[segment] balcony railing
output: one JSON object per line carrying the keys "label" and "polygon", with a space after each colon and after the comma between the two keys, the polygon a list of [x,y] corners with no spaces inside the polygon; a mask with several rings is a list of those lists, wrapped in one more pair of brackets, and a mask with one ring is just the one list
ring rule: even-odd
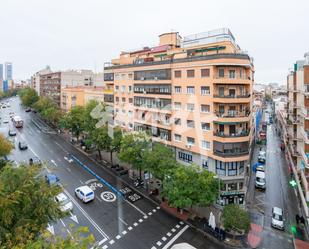
{"label": "balcony railing", "polygon": [[214,132],[214,136],[223,137],[223,138],[238,137],[244,137],[249,135],[250,131],[244,131],[233,133],[226,134],[223,132],[221,132],[217,131],[219,132]]}
{"label": "balcony railing", "polygon": [[227,151],[223,151],[225,152],[215,150],[214,153],[216,155],[222,157],[234,157],[241,156],[249,154],[249,150],[237,151],[239,150]]}
{"label": "balcony railing", "polygon": [[215,95],[212,97],[217,98],[248,98],[252,95],[248,94],[234,95],[226,95],[218,94],[220,95]]}
{"label": "balcony railing", "polygon": [[244,111],[242,112],[231,110],[227,112],[222,113],[224,112],[215,111],[216,116],[222,118],[231,118],[248,117],[250,115],[250,111]]}
{"label": "balcony railing", "polygon": [[236,74],[236,73],[232,75],[228,74],[221,75],[217,74],[213,77],[216,79],[224,79],[235,80],[239,79],[250,80],[252,79],[248,76],[244,74]]}

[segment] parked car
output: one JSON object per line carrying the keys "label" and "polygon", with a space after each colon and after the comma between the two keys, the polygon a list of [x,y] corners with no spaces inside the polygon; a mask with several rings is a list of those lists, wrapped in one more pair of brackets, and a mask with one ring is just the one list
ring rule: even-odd
{"label": "parked car", "polygon": [[48,185],[52,186],[50,185],[56,185],[60,186],[60,180],[56,175],[52,174],[47,174],[46,176],[45,174],[45,179],[48,184]]}
{"label": "parked car", "polygon": [[19,141],[18,146],[20,150],[24,150],[28,149],[28,146],[26,142],[24,141]]}
{"label": "parked car", "polygon": [[63,193],[61,193],[56,196],[55,195],[55,200],[58,204],[59,202],[59,207],[62,212],[68,212],[73,210],[73,205],[69,198]]}
{"label": "parked car", "polygon": [[261,171],[257,171],[256,174],[255,183],[255,187],[260,189],[265,190],[266,188],[266,181],[265,172]]}
{"label": "parked car", "polygon": [[85,186],[81,186],[75,189],[75,193],[76,197],[83,201],[85,203],[87,203],[93,200],[94,200],[95,194],[94,196],[94,191],[89,187],[86,185]]}
{"label": "parked car", "polygon": [[258,165],[256,168],[256,172],[259,171],[265,172],[265,167],[262,165]]}
{"label": "parked car", "polygon": [[31,165],[36,164],[41,165],[42,163],[42,162],[38,157],[34,157],[29,159],[29,164]]}
{"label": "parked car", "polygon": [[267,162],[266,161],[266,151],[261,150],[260,152],[259,150],[258,161],[258,162],[263,163]]}
{"label": "parked car", "polygon": [[31,108],[29,107],[24,110],[27,112],[31,112]]}
{"label": "parked car", "polygon": [[9,123],[9,119],[4,119],[3,122],[5,124]]}
{"label": "parked car", "polygon": [[272,227],[280,230],[284,230],[284,224],[283,213],[282,209],[277,207],[273,207],[272,210],[272,218],[271,225]]}
{"label": "parked car", "polygon": [[16,131],[11,129],[8,131],[8,135],[11,136],[16,136]]}

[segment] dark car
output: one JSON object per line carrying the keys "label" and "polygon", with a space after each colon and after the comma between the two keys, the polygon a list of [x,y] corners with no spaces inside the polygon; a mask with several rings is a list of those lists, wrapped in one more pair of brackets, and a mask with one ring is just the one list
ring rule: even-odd
{"label": "dark car", "polygon": [[42,162],[38,157],[34,157],[29,159],[29,164],[31,165],[35,164],[40,165],[42,164]]}
{"label": "dark car", "polygon": [[52,186],[50,185],[58,185],[59,187],[60,183],[60,180],[56,175],[52,174],[47,174],[46,176],[45,174],[45,179],[48,184],[48,185]]}
{"label": "dark car", "polygon": [[24,150],[28,149],[27,143],[23,141],[20,141],[18,144],[20,150]]}
{"label": "dark car", "polygon": [[27,112],[31,112],[31,108],[29,107],[24,110]]}
{"label": "dark car", "polygon": [[15,130],[11,130],[11,128],[8,132],[8,135],[11,136],[16,136],[16,131]]}

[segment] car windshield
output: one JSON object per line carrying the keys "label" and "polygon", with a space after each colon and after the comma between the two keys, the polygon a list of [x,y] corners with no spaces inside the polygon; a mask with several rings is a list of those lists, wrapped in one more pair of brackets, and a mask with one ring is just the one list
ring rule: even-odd
{"label": "car windshield", "polygon": [[261,183],[265,183],[265,179],[263,178],[258,177],[256,178],[257,182]]}
{"label": "car windshield", "polygon": [[276,214],[278,213],[273,213],[273,217],[275,220],[282,221],[282,215]]}

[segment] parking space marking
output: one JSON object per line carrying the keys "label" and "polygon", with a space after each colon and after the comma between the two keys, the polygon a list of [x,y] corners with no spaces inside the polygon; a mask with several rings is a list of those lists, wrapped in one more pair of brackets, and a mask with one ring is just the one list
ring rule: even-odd
{"label": "parking space marking", "polygon": [[135,222],[133,225],[136,227],[137,225],[138,227],[138,223]]}
{"label": "parking space marking", "polygon": [[129,229],[128,230],[130,231],[134,228],[131,226],[127,228]]}
{"label": "parking space marking", "polygon": [[115,242],[116,241],[112,240],[110,241],[109,242],[110,246],[111,245],[115,243]]}
{"label": "parking space marking", "polygon": [[127,231],[125,230],[123,231],[122,232],[123,235],[127,234]]}
{"label": "parking space marking", "polygon": [[169,248],[181,235],[190,227],[187,225],[182,229],[168,242],[162,249],[166,249]]}
{"label": "parking space marking", "polygon": [[133,204],[126,200],[124,201],[130,205],[144,216],[146,216],[146,214],[141,210]]}
{"label": "parking space marking", "polygon": [[156,244],[159,246],[163,245],[162,244],[159,240]]}
{"label": "parking space marking", "polygon": [[102,202],[102,200],[97,196],[94,197],[100,202]]}
{"label": "parking space marking", "polygon": [[116,238],[118,240],[122,237],[119,235],[117,235]]}
{"label": "parking space marking", "polygon": [[124,220],[119,217],[118,219],[125,225],[128,226],[128,225]]}

